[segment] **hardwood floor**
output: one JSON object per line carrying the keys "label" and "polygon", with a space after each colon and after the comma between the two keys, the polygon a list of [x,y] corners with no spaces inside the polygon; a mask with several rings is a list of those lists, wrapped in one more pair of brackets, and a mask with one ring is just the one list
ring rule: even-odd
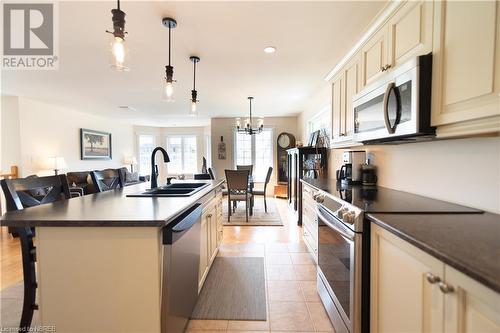
{"label": "hardwood floor", "polygon": [[[333,329],[316,291],[316,267],[305,246],[302,239],[302,228],[296,225],[296,218],[289,212],[285,199],[274,199],[284,225],[279,227],[267,226],[262,227],[248,226],[224,226],[224,238],[218,256],[257,256],[265,258],[267,307],[268,317],[267,321],[191,320],[188,329],[188,333],[224,333],[241,333],[255,331],[264,332],[286,331],[301,332],[332,332]],[[22,269],[20,249],[18,240],[11,237],[7,232],[7,228],[2,227],[0,233],[1,285],[2,289],[22,280]]]}
{"label": "hardwood floor", "polygon": [[22,268],[22,261],[19,241],[17,238],[13,238],[8,232],[6,227],[0,227],[0,290],[22,280],[23,279]]}

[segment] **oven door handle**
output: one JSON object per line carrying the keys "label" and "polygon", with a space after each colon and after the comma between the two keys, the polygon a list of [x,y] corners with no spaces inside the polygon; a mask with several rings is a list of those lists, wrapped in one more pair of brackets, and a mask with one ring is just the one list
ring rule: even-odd
{"label": "oven door handle", "polygon": [[317,207],[316,211],[317,215],[322,221],[324,223],[329,227],[337,232],[342,236],[348,240],[352,242],[354,241],[354,235],[352,235],[348,233],[329,221],[328,218],[325,217]]}

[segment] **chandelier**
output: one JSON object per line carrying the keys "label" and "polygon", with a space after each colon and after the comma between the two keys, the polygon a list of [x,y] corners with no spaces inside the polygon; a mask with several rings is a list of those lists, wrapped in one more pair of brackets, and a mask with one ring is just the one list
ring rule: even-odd
{"label": "chandelier", "polygon": [[237,132],[241,133],[245,133],[250,135],[257,134],[263,131],[264,121],[263,117],[258,117],[257,120],[257,127],[253,127],[252,108],[252,103],[253,97],[249,96],[248,98],[249,102],[249,117],[245,119],[245,124],[242,128],[241,125],[241,118],[236,118],[236,126]]}

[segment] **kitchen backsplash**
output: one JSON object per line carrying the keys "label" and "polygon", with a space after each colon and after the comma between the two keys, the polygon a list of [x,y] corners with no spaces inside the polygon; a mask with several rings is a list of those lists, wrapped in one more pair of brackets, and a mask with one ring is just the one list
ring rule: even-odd
{"label": "kitchen backsplash", "polygon": [[[500,214],[500,136],[492,138],[483,138],[446,140],[402,145],[384,145],[359,147],[355,150],[366,150],[372,157],[372,163],[377,166],[378,178],[378,185],[473,207]],[[329,153],[329,169],[328,174],[330,178],[335,178],[335,170],[339,169],[342,164],[342,153],[345,149],[331,149]]]}

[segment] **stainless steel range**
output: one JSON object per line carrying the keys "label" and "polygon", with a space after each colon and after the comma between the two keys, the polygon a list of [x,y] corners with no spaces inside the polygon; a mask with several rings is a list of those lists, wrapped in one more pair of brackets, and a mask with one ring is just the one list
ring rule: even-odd
{"label": "stainless steel range", "polygon": [[363,283],[363,278],[369,275],[369,257],[365,258],[363,254],[369,252],[369,248],[364,250],[369,244],[369,225],[364,227],[364,211],[340,199],[336,200],[328,196],[317,196],[318,232],[318,278],[317,282],[319,294],[337,333],[350,332],[368,332],[369,320],[363,320],[362,316],[367,316],[369,312],[369,289],[363,286],[369,286],[369,283]]}
{"label": "stainless steel range", "polygon": [[[408,193],[375,186],[344,185],[339,181],[334,189],[329,188],[328,193],[320,191],[316,198],[317,204],[316,211],[318,218],[318,272],[317,287],[322,301],[337,333],[350,333],[369,332],[370,270],[370,223],[365,217],[365,213],[430,213],[434,214],[445,213],[481,213],[481,211]],[[310,185],[316,185],[311,180]],[[322,186],[315,186],[319,190]]]}

